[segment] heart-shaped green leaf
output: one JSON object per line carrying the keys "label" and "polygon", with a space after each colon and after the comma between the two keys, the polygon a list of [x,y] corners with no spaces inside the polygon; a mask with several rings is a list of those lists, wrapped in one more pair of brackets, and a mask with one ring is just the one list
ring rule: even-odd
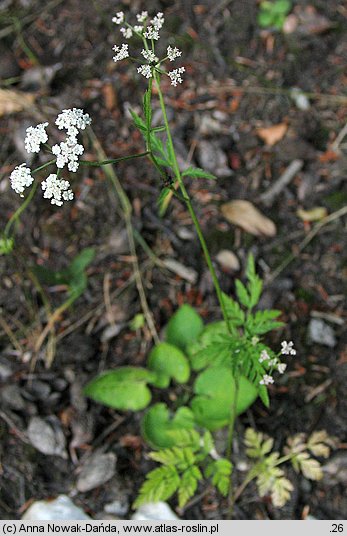
{"label": "heart-shaped green leaf", "polygon": [[146,413],[142,421],[142,434],[151,447],[156,448],[169,448],[175,445],[175,438],[169,433],[175,430],[190,429],[194,427],[194,416],[191,410],[186,407],[180,407],[171,419],[168,407],[163,403],[158,403],[151,407]]}
{"label": "heart-shaped green leaf", "polygon": [[182,352],[174,345],[163,342],[165,343],[160,343],[153,348],[149,356],[148,363],[148,368],[156,373],[156,377],[153,383],[156,387],[165,388],[169,386],[171,379],[175,380],[179,383],[185,383],[188,381],[190,374],[190,369],[188,360]]}
{"label": "heart-shaped green leaf", "polygon": [[155,374],[145,369],[134,367],[123,367],[115,370],[105,372],[88,383],[84,389],[84,394],[95,401],[115,409],[136,411],[145,408],[149,403],[151,399],[151,393],[146,384],[155,380]]}
{"label": "heart-shaped green leaf", "polygon": [[181,306],[171,318],[166,327],[166,341],[184,350],[188,344],[196,341],[203,329],[203,322],[199,314],[189,305],[186,304]]}
{"label": "heart-shaped green leaf", "polygon": [[[230,369],[223,367],[213,367],[205,370],[198,376],[194,386],[194,391],[196,395],[191,402],[191,407],[197,423],[212,431],[227,425],[230,419],[230,416],[234,402],[235,390],[235,381]],[[245,411],[256,399],[259,393],[257,389],[244,377],[240,377],[236,408],[237,416]]]}

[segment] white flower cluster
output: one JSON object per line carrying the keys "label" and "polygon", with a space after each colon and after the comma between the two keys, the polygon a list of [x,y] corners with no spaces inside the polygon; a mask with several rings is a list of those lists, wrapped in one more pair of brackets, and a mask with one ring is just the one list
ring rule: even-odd
{"label": "white flower cluster", "polygon": [[183,67],[179,67],[181,68],[175,69],[172,71],[168,72],[168,76],[169,76],[171,80],[171,84],[176,87],[178,84],[183,82],[183,80],[181,76],[185,71],[185,68]]}
{"label": "white flower cluster", "polygon": [[[91,119],[88,113],[86,115],[82,109],[73,108],[63,110],[57,117],[55,123],[60,130],[66,130],[66,138],[62,143],[52,146],[52,152],[56,157],[56,167],[62,169],[67,165],[69,171],[76,172],[79,166],[78,158],[84,153],[84,146],[77,142],[77,136],[81,130],[85,130],[87,126],[91,124]],[[44,192],[44,198],[51,199],[51,203],[60,206],[66,201],[73,199],[73,192],[71,191],[69,181],[58,178],[56,174],[51,174],[46,180],[42,182],[42,189]],[[48,123],[42,123],[34,127],[30,127],[26,130],[25,147],[28,152],[37,153],[40,151],[40,145],[48,141],[46,130]],[[15,192],[23,196],[24,189],[32,185],[34,179],[30,170],[24,163],[14,169],[10,176],[11,186]]]}
{"label": "white flower cluster", "polygon": [[43,197],[51,200],[51,204],[59,206],[63,206],[63,201],[68,201],[73,199],[74,195],[70,188],[70,184],[68,180],[59,179],[56,174],[50,174],[45,181],[41,183],[42,190],[44,191]]}
{"label": "white flower cluster", "polygon": [[23,194],[25,188],[29,187],[33,183],[34,179],[31,174],[31,169],[27,168],[25,162],[19,166],[15,167],[10,176],[10,180],[12,189],[22,197],[24,197]]}
{"label": "white flower cluster", "polygon": [[128,52],[129,45],[127,44],[122,44],[119,48],[116,44],[113,48],[116,54],[115,55],[113,58],[113,61],[116,62],[120,61],[129,57],[129,50]]}
{"label": "white flower cluster", "polygon": [[[277,370],[280,374],[284,373],[287,367],[287,364],[280,361],[278,357],[271,358],[266,350],[262,350],[259,359],[259,363],[266,363],[267,368],[273,370]],[[281,344],[281,351],[279,355],[296,355],[296,351],[294,348],[294,343],[292,342],[283,341]],[[273,377],[269,374],[264,374],[262,378],[259,383],[262,385],[268,385],[274,383]]]}
{"label": "white flower cluster", "polygon": [[48,136],[45,129],[48,125],[48,122],[39,124],[35,127],[30,126],[26,130],[25,144],[25,148],[28,153],[38,153],[40,150],[40,145],[46,143],[48,140]]}
{"label": "white flower cluster", "polygon": [[74,109],[66,109],[61,112],[58,116],[55,123],[61,131],[62,129],[67,130],[67,135],[70,137],[76,137],[79,133],[80,130],[84,130],[87,126],[91,124],[91,119],[89,114],[84,114],[83,109],[72,108]]}
{"label": "white flower cluster", "polygon": [[[124,12],[120,11],[111,20],[118,25],[125,25],[120,27],[120,31],[125,39],[130,39],[134,33],[143,39],[148,40],[145,44],[145,48],[140,51],[147,63],[141,65],[137,68],[137,72],[148,79],[153,77],[153,71],[163,72],[158,70],[160,66],[165,60],[174,61],[183,54],[177,47],[167,46],[167,56],[160,60],[155,53],[154,43],[160,39],[160,31],[165,23],[164,13],[158,12],[151,20],[146,10],[136,15],[137,22],[141,25],[132,25],[126,22]],[[130,57],[127,43],[119,46],[115,45],[113,49],[116,53],[113,57],[113,61],[117,62]],[[169,76],[172,85],[176,87],[179,84],[183,82],[182,75],[185,71],[184,66],[165,73]]]}
{"label": "white flower cluster", "polygon": [[66,141],[59,144],[54,145],[52,148],[52,153],[57,157],[56,164],[58,168],[63,169],[66,163],[70,172],[76,172],[79,166],[78,157],[83,154],[84,150],[83,145],[77,143],[76,138],[72,137],[67,137]]}
{"label": "white flower cluster", "polygon": [[173,47],[169,46],[167,48],[167,55],[170,61],[174,61],[174,60],[182,55],[182,53],[177,47],[171,48]]}

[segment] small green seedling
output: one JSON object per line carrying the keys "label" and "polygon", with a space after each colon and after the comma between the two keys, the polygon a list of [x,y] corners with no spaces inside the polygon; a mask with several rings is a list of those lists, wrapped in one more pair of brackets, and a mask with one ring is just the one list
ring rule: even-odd
{"label": "small green seedling", "polygon": [[260,6],[257,20],[260,27],[265,28],[274,28],[282,31],[286,17],[292,8],[292,2],[289,0],[277,0],[273,1],[265,0],[261,2]]}

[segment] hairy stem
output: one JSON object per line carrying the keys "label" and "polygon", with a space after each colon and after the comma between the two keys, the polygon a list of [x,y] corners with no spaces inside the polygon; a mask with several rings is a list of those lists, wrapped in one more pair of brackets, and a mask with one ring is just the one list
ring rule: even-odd
{"label": "hairy stem", "polygon": [[171,133],[166,110],[166,107],[160,84],[160,76],[156,71],[154,75],[157,87],[160,104],[162,112],[169,146],[173,161],[172,162],[173,169],[181,192],[195,227],[207,265],[210,272],[215,289],[224,319],[229,328],[229,321],[223,298],[221,289],[219,283],[212,261],[200,224],[193,208],[189,194],[186,189],[179,168],[174,146]]}

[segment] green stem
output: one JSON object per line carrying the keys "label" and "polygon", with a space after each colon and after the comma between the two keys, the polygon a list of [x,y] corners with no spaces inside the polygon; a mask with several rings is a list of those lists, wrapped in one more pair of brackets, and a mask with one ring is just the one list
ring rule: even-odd
{"label": "green stem", "polygon": [[[4,230],[4,236],[9,239],[10,230],[13,224],[19,219],[21,215],[30,203],[36,191],[39,183],[35,181],[32,186],[30,191],[24,202],[21,205],[14,213],[10,218],[7,223]],[[55,159],[40,166],[32,171],[32,175],[44,169],[54,163],[55,163]]]}
{"label": "green stem", "polygon": [[168,120],[164,98],[160,86],[160,77],[158,73],[154,73],[154,77],[156,82],[160,104],[163,116],[169,146],[173,161],[172,162],[173,169],[183,197],[195,227],[205,258],[208,268],[210,272],[215,289],[224,319],[230,331],[229,321],[220,286],[211,258],[201,227],[196,215],[189,195],[185,187],[179,168],[175,151]]}
{"label": "green stem", "polygon": [[[235,377],[235,385],[234,398],[230,413],[230,416],[228,428],[228,433],[226,455],[227,459],[231,460],[232,454],[232,447],[234,431],[237,414],[237,401],[239,389],[239,383],[238,372],[236,372]],[[234,493],[231,478],[230,481],[229,492],[228,497],[229,507],[228,518],[232,519],[234,509],[235,499],[235,495]]]}
{"label": "green stem", "polygon": [[102,161],[91,161],[81,160],[78,162],[82,165],[97,167],[106,165],[111,164],[115,164],[120,162],[138,158],[144,157],[150,154],[150,150],[145,152],[134,155],[131,155],[115,159],[111,159]]}

